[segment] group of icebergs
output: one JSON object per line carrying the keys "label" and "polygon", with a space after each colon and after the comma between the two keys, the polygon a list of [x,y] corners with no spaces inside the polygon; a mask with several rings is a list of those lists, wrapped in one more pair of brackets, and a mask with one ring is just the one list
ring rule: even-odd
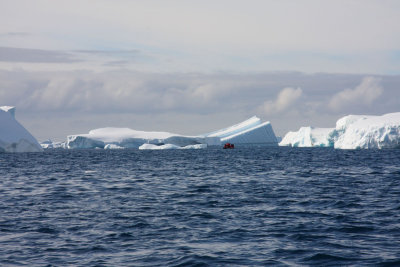
{"label": "group of icebergs", "polygon": [[400,148],[400,112],[396,113],[391,113],[380,116],[356,115],[350,115],[340,118],[336,123],[336,128],[324,128],[302,127],[296,132],[288,132],[279,144],[281,146],[306,147],[333,147],[339,149],[368,149],[375,148],[379,149],[386,148]]}
{"label": "group of icebergs", "polygon": [[[247,144],[252,144],[268,146],[278,146],[278,140],[274,133],[270,122],[263,122],[255,116],[238,124],[206,134],[191,136],[180,135],[167,132],[150,132],[133,130],[128,128],[101,128],[92,130],[85,134],[68,135],[66,142],[53,142],[49,140],[39,144],[35,138],[15,119],[15,107],[3,106],[0,110],[0,152],[38,152],[48,148],[80,149],[84,148],[95,149],[115,149],[136,148],[142,150],[181,149],[201,149],[230,142],[236,145]],[[288,132],[279,144],[281,146],[306,147],[332,147],[340,149],[395,148],[400,148],[400,112],[378,116],[356,115],[349,115],[337,120],[335,128],[302,127],[296,132]]]}

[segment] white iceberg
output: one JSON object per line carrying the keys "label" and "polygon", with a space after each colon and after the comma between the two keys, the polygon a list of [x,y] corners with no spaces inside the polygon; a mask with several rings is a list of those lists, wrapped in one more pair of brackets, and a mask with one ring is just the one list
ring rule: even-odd
{"label": "white iceberg", "polygon": [[245,121],[235,125],[214,132],[204,135],[210,137],[219,137],[222,143],[228,143],[226,142],[237,144],[260,144],[264,145],[277,146],[278,142],[271,125],[270,122],[266,122],[262,123],[258,117],[254,116],[253,117]]}
{"label": "white iceberg", "polygon": [[0,109],[0,152],[38,152],[42,151],[42,148],[35,138],[15,119],[15,107],[7,106],[2,106]]}
{"label": "white iceberg", "polygon": [[281,146],[304,147],[332,147],[334,142],[333,137],[334,132],[335,128],[325,128],[305,127],[301,127],[298,131],[294,132],[288,132],[279,144]]}
{"label": "white iceberg", "polygon": [[336,124],[336,127],[334,147],[341,149],[360,149],[379,148],[377,149],[386,148],[400,148],[400,112],[396,113],[391,113],[380,116],[356,115],[352,115],[346,116],[338,120]]}
{"label": "white iceberg", "polygon": [[190,145],[182,147],[170,144],[159,145],[149,144],[144,144],[139,147],[140,150],[157,150],[176,149],[203,149],[207,148],[207,144],[204,144]]}
{"label": "white iceberg", "polygon": [[55,142],[49,139],[49,140],[44,141],[40,143],[40,146],[44,149],[53,149],[66,148],[66,146],[65,142]]}
{"label": "white iceberg", "polygon": [[333,147],[339,149],[366,149],[375,148],[379,149],[384,148],[400,148],[400,112],[396,113],[391,113],[380,116],[364,115],[350,115],[340,118],[336,123],[336,128],[324,128],[302,127],[296,132],[288,132],[279,144],[282,146],[305,147]]}
{"label": "white iceberg", "polygon": [[179,147],[185,147],[191,145],[197,145],[201,144],[212,145],[220,145],[220,139],[216,137],[194,136],[186,136],[165,132],[154,132],[138,131],[127,128],[101,128],[99,129],[92,130],[87,134],[71,135],[67,137],[66,147],[70,149],[81,148],[139,148],[142,144],[147,144],[159,146],[167,144]]}
{"label": "white iceberg", "polygon": [[128,148],[151,149],[194,149],[205,148],[208,146],[219,145],[223,142],[228,142],[236,144],[259,144],[277,146],[278,142],[272,128],[271,124],[267,122],[262,123],[260,119],[255,116],[243,122],[211,133],[195,136],[188,136],[165,132],[155,132],[139,131],[128,128],[114,128],[110,127],[91,130],[88,134],[83,134],[71,135],[67,137],[66,148],[72,149],[81,148],[96,148],[113,149]]}

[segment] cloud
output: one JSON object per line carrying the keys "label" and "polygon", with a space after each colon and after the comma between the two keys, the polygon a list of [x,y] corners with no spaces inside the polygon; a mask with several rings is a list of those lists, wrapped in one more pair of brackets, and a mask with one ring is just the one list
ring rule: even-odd
{"label": "cloud", "polygon": [[40,63],[67,63],[78,62],[78,60],[74,59],[70,53],[59,51],[46,50],[36,49],[16,48],[12,47],[0,47],[0,61],[7,62],[17,62]]}
{"label": "cloud", "polygon": [[279,113],[286,110],[292,106],[302,95],[302,89],[300,88],[295,89],[293,88],[288,87],[281,90],[275,101],[265,101],[262,106],[263,111],[267,114],[270,114]]}
{"label": "cloud", "polygon": [[[289,130],[294,130],[306,125],[313,125],[330,128],[343,114],[343,110],[333,111],[326,108],[332,96],[340,93],[339,88],[351,88],[362,80],[365,75],[329,74],[316,74],[312,75],[294,72],[259,73],[252,74],[222,73],[207,74],[197,73],[167,73],[137,72],[126,70],[100,72],[92,71],[28,71],[17,69],[12,71],[0,71],[0,105],[15,105],[17,109],[17,117],[34,135],[43,139],[57,137],[62,139],[69,134],[86,132],[91,129],[108,126],[125,127],[141,130],[161,130],[186,134],[197,134],[229,126],[255,115],[271,122],[277,135],[283,135]],[[360,114],[381,114],[399,111],[400,101],[400,93],[398,86],[400,80],[399,76],[383,76],[380,82],[386,91],[370,105],[361,105],[356,112]]]}
{"label": "cloud", "polygon": [[358,86],[353,89],[346,89],[338,93],[333,96],[329,103],[329,108],[335,111],[338,111],[342,109],[347,109],[356,106],[361,106],[359,105],[367,106],[371,105],[377,98],[381,96],[384,90],[382,86],[380,85],[381,79],[379,78],[368,76],[370,77],[364,77],[362,81]]}

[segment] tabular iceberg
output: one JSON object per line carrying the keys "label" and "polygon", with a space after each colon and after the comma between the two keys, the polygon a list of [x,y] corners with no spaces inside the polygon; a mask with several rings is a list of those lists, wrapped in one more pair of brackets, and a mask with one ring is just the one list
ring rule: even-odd
{"label": "tabular iceberg", "polygon": [[340,118],[336,123],[336,128],[324,128],[302,127],[296,132],[288,132],[280,143],[281,146],[308,147],[333,147],[339,149],[343,149],[396,148],[400,148],[400,112],[387,114],[381,116],[359,115],[350,115]]}
{"label": "tabular iceberg", "polygon": [[204,135],[210,137],[219,137],[222,143],[226,143],[227,142],[237,144],[259,144],[271,146],[277,146],[278,142],[271,125],[270,122],[266,122],[262,123],[258,117],[254,116],[253,117],[245,121],[235,125],[214,132]]}
{"label": "tabular iceberg", "polygon": [[391,113],[380,116],[372,116],[360,115],[362,116],[352,115],[346,116],[338,120],[336,124],[336,134],[334,146],[335,148],[346,149],[389,148],[400,148],[400,112],[396,113]]}
{"label": "tabular iceberg", "polygon": [[103,128],[92,130],[87,134],[72,135],[68,136],[65,146],[70,149],[83,148],[93,148],[116,149],[130,148],[149,149],[194,149],[205,148],[208,146],[219,145],[223,142],[231,142],[237,144],[259,144],[277,146],[278,142],[272,128],[271,124],[268,122],[261,123],[260,119],[255,116],[243,122],[211,133],[195,136],[187,136],[165,132],[154,132],[138,131],[127,128]]}
{"label": "tabular iceberg", "polygon": [[165,132],[154,132],[138,131],[127,128],[101,128],[99,129],[92,130],[87,134],[71,135],[67,137],[66,147],[70,149],[81,148],[104,148],[108,149],[123,148],[138,148],[144,144],[149,144],[157,146],[161,146],[167,144],[179,147],[184,147],[192,145],[204,144],[209,145],[220,145],[220,139],[215,137],[195,136],[186,136]]}
{"label": "tabular iceberg", "polygon": [[0,109],[0,152],[37,152],[42,151],[42,148],[34,137],[15,119],[15,107],[7,106],[2,106]]}
{"label": "tabular iceberg", "polygon": [[296,132],[288,132],[279,144],[281,146],[305,147],[329,147],[333,146],[333,140],[334,128],[324,128],[306,127],[302,127]]}

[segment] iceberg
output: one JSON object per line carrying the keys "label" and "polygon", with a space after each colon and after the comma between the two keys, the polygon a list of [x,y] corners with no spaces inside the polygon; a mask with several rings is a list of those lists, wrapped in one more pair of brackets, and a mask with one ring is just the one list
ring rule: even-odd
{"label": "iceberg", "polygon": [[196,149],[205,148],[208,146],[221,145],[221,142],[230,142],[235,144],[260,144],[273,146],[277,146],[278,143],[270,122],[266,122],[262,123],[258,117],[255,116],[247,120],[238,124],[207,134],[192,136],[188,136],[166,132],[157,132],[139,131],[128,128],[116,128],[110,127],[95,129],[86,134],[68,135],[65,147],[69,149],[91,149],[95,148],[110,149],[135,148],[141,149]]}
{"label": "iceberg", "polygon": [[165,132],[150,132],[133,130],[129,128],[113,128],[110,127],[106,128],[101,128],[92,130],[87,134],[71,135],[67,137],[66,147],[70,149],[83,148],[104,148],[108,149],[123,148],[138,148],[144,144],[159,146],[166,145],[173,145],[179,147],[186,147],[186,146],[203,144],[210,145],[219,145],[221,140],[217,137],[195,136],[186,136]]}
{"label": "iceberg", "polygon": [[288,132],[279,144],[281,146],[306,147],[333,147],[337,149],[369,149],[374,148],[378,149],[387,148],[400,148],[400,112],[396,113],[391,113],[380,116],[364,115],[350,115],[340,118],[336,123],[336,128],[324,128],[302,127],[296,132]]}
{"label": "iceberg", "polygon": [[180,147],[175,145],[169,144],[160,145],[148,144],[144,144],[139,147],[140,150],[157,150],[176,149],[203,149],[207,148],[207,144],[187,145],[189,146]]}
{"label": "iceberg", "polygon": [[228,143],[226,142],[237,144],[260,144],[270,146],[278,146],[278,141],[273,130],[271,125],[269,121],[262,123],[259,117],[253,116],[253,117],[245,121],[235,125],[214,132],[204,135],[207,137],[219,137],[222,143]]}
{"label": "iceberg", "polygon": [[301,127],[298,131],[294,132],[288,132],[279,144],[281,146],[304,147],[332,147],[334,142],[333,137],[334,132],[335,128],[325,128],[305,127]]}
{"label": "iceberg", "polygon": [[44,149],[53,149],[66,148],[66,146],[65,142],[53,142],[53,141],[49,139],[49,140],[44,141],[40,143],[40,146]]}
{"label": "iceberg", "polygon": [[340,149],[366,149],[375,148],[379,149],[386,148],[400,148],[400,112],[395,113],[391,113],[380,116],[356,115],[352,115],[346,116],[338,120],[336,124],[334,147]]}
{"label": "iceberg", "polygon": [[0,109],[0,152],[39,152],[43,150],[39,143],[15,118],[15,107],[9,106],[2,106]]}

